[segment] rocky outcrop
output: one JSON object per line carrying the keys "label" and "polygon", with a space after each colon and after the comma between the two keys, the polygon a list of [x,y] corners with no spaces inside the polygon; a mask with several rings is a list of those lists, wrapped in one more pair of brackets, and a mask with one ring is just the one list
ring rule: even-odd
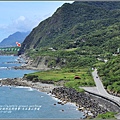
{"label": "rocky outcrop", "polygon": [[61,58],[48,56],[40,56],[36,57],[31,63],[30,66],[38,68],[41,68],[45,70],[55,69],[59,69],[63,66],[65,65],[65,60]]}
{"label": "rocky outcrop", "polygon": [[48,59],[50,58],[46,57],[42,56],[44,57],[40,56],[36,57],[34,60],[30,59],[30,58],[25,56],[24,54],[22,57],[25,61],[25,63],[20,66],[15,66],[14,69],[26,69],[39,70],[49,70],[52,68],[48,67],[47,60]]}
{"label": "rocky outcrop", "polygon": [[50,59],[47,57],[42,56],[44,57],[41,56],[37,56],[39,57],[36,57],[35,61],[34,59],[33,62],[31,62],[29,66],[42,69],[47,70],[49,70],[50,69],[47,64],[47,59]]}
{"label": "rocky outcrop", "polygon": [[16,86],[25,86],[29,87],[29,83],[28,85],[25,81],[24,83],[21,78],[17,78],[11,79],[8,78],[4,80],[1,80],[1,85],[5,85]]}
{"label": "rocky outcrop", "polygon": [[66,63],[65,59],[55,57],[47,56],[38,56],[33,60],[28,57],[25,56],[25,55],[21,55],[23,56],[19,56],[21,57],[25,60],[24,64],[23,64],[20,66],[15,66],[14,69],[25,69],[40,70],[48,70],[55,69],[59,69],[66,64]]}
{"label": "rocky outcrop", "polygon": [[36,82],[28,81],[23,78],[15,78],[11,79],[7,78],[8,79],[3,79],[0,81],[1,83],[0,87],[4,86],[2,85],[9,86],[11,88],[12,85],[14,87],[19,86],[30,87],[40,91],[50,93],[48,92],[52,91],[52,89],[56,87],[57,86],[55,86],[52,84],[47,84],[39,82]]}

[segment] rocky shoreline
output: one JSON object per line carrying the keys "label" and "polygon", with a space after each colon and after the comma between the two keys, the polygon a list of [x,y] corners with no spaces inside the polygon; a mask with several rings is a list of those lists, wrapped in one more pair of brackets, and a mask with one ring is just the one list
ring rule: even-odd
{"label": "rocky shoreline", "polygon": [[[67,102],[75,103],[78,108],[78,110],[83,111],[81,112],[85,112],[84,113],[85,118],[91,119],[96,118],[99,114],[103,114],[107,112],[111,112],[120,113],[120,107],[113,103],[109,100],[103,97],[97,96],[86,91],[85,92],[81,92],[81,93],[76,91],[75,89],[63,87],[58,87],[60,88],[54,88],[52,91],[52,93],[54,96],[62,101],[61,104],[63,104]],[[118,113],[117,115],[114,116],[118,119],[120,118],[119,114]]]}
{"label": "rocky shoreline", "polygon": [[[99,102],[102,100],[95,99],[89,94],[85,92],[80,93],[75,90],[71,88],[62,87],[60,86],[56,86],[53,84],[44,83],[38,82],[33,82],[28,80],[23,77],[24,78],[19,78],[9,79],[9,78],[1,80],[1,86],[4,85],[8,86],[12,86],[16,87],[17,86],[30,87],[42,92],[44,92],[52,94],[52,95],[62,101],[57,104],[59,104],[63,105],[67,103],[68,102],[75,103],[78,108],[78,110],[84,113],[84,118],[94,118],[99,114],[105,113],[109,111],[110,110]],[[11,87],[10,88],[11,90]]]}
{"label": "rocky shoreline", "polygon": [[48,84],[39,82],[35,82],[29,81],[23,78],[16,78],[10,79],[9,78],[1,80],[1,86],[5,85],[6,86],[11,86],[15,87],[18,86],[29,87],[39,90],[37,91],[46,92],[48,93],[53,90],[56,86],[55,86],[52,84]]}
{"label": "rocky shoreline", "polygon": [[[86,92],[82,93],[78,92],[75,90],[71,88],[67,88],[59,86],[55,86],[54,84],[45,83],[39,82],[35,82],[28,80],[27,79],[23,77],[24,78],[16,78],[12,79],[6,78],[8,79],[1,80],[1,86],[4,85],[11,86],[15,86],[13,87],[19,86],[30,87],[38,90],[38,91],[50,93],[55,97],[63,101],[58,103],[63,105],[68,102],[75,103],[78,108],[81,112],[84,112],[84,117],[87,118],[94,118],[99,114],[108,112],[109,110],[106,106],[102,105],[100,101],[96,99],[87,93]],[[25,61],[27,61],[26,65],[18,67],[13,68],[15,69],[25,69],[40,70],[40,69],[31,66],[32,61],[28,59]],[[41,70],[46,70],[48,69],[42,68]]]}
{"label": "rocky shoreline", "polygon": [[[60,101],[60,99],[53,94],[53,92],[55,88],[59,88],[61,86],[56,86],[52,84],[37,82],[35,82],[29,81],[23,78],[15,78],[11,79],[7,78],[8,79],[3,79],[2,78],[0,87],[5,86],[7,86],[11,88],[9,89],[13,89],[10,87],[18,87],[19,86],[26,87],[30,87],[35,89],[41,92],[45,92],[53,97],[58,98]],[[63,105],[67,103],[69,101],[64,101],[64,103],[62,102],[56,102],[59,104]],[[56,104],[57,103],[53,104],[56,105]],[[85,116],[84,116],[85,118],[87,117]],[[64,111],[63,109],[62,111]]]}
{"label": "rocky shoreline", "polygon": [[82,93],[78,92],[75,90],[71,88],[59,87],[60,88],[55,88],[52,90],[52,94],[56,96],[54,97],[56,97],[62,101],[62,105],[63,104],[66,102],[70,102],[75,103],[78,108],[78,110],[81,110],[79,111],[84,112],[85,119],[86,118],[94,118],[99,114],[105,113],[108,112],[107,108],[104,108],[101,104],[100,106],[99,102],[93,99],[92,99],[90,95],[86,93]]}

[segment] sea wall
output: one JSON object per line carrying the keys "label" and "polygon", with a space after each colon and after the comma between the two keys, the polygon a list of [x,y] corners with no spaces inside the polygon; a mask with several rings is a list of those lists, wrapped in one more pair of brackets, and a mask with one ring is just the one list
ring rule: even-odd
{"label": "sea wall", "polygon": [[86,94],[89,94],[90,97],[95,100],[99,102],[99,104],[100,104],[109,111],[116,112],[120,112],[120,104],[119,104],[115,101],[103,96],[93,93],[86,91]]}
{"label": "sea wall", "polygon": [[110,102],[105,99],[101,97],[99,97],[87,92],[82,93],[78,92],[75,90],[71,88],[59,87],[60,88],[55,88],[52,90],[52,94],[59,99],[63,101],[64,104],[64,101],[76,103],[76,106],[77,104],[79,110],[82,111],[84,111],[86,117],[93,118],[94,118],[99,114],[106,113],[107,111],[120,112],[120,108],[111,102]]}

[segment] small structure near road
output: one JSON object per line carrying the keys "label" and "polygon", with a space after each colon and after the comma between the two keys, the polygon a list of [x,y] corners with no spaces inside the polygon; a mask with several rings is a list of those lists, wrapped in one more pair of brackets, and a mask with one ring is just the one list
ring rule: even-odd
{"label": "small structure near road", "polygon": [[77,75],[73,78],[76,79],[81,79],[79,75],[78,77]]}

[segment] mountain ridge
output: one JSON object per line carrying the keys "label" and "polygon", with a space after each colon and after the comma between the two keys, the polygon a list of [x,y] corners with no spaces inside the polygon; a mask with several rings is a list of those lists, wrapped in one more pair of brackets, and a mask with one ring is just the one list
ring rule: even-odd
{"label": "mountain ridge", "polygon": [[0,43],[0,47],[11,47],[16,46],[16,42],[22,43],[27,35],[31,32],[30,31],[26,32],[20,32],[18,31],[10,35],[6,38],[1,41]]}
{"label": "mountain ridge", "polygon": [[[102,30],[105,26],[105,30],[107,30],[110,25],[112,25],[117,22],[119,23],[120,21],[120,15],[119,17],[120,11],[120,2],[79,2],[77,1],[73,3],[72,4],[68,3],[63,4],[60,8],[58,8],[54,14],[50,17],[43,21],[35,28],[32,31],[26,38],[23,43],[20,51],[19,54],[24,53],[26,50],[31,49],[39,49],[43,47],[51,47],[59,49],[64,49],[74,47],[81,47],[84,45],[90,46],[94,46],[95,41],[91,39],[92,40],[85,41],[85,43],[79,41],[77,46],[73,43],[75,43],[77,39],[84,39],[86,36],[90,38],[89,36],[91,35],[94,39],[95,38],[94,35],[92,36],[93,32],[102,31]],[[101,42],[98,42],[97,46],[101,46]],[[113,52],[114,52],[116,48],[112,51]],[[115,3],[114,4],[114,5],[111,4]],[[83,28],[86,27],[86,29]],[[103,35],[104,37],[103,33],[101,36]],[[98,22],[99,24],[96,23]],[[90,42],[91,44],[88,43]]]}

